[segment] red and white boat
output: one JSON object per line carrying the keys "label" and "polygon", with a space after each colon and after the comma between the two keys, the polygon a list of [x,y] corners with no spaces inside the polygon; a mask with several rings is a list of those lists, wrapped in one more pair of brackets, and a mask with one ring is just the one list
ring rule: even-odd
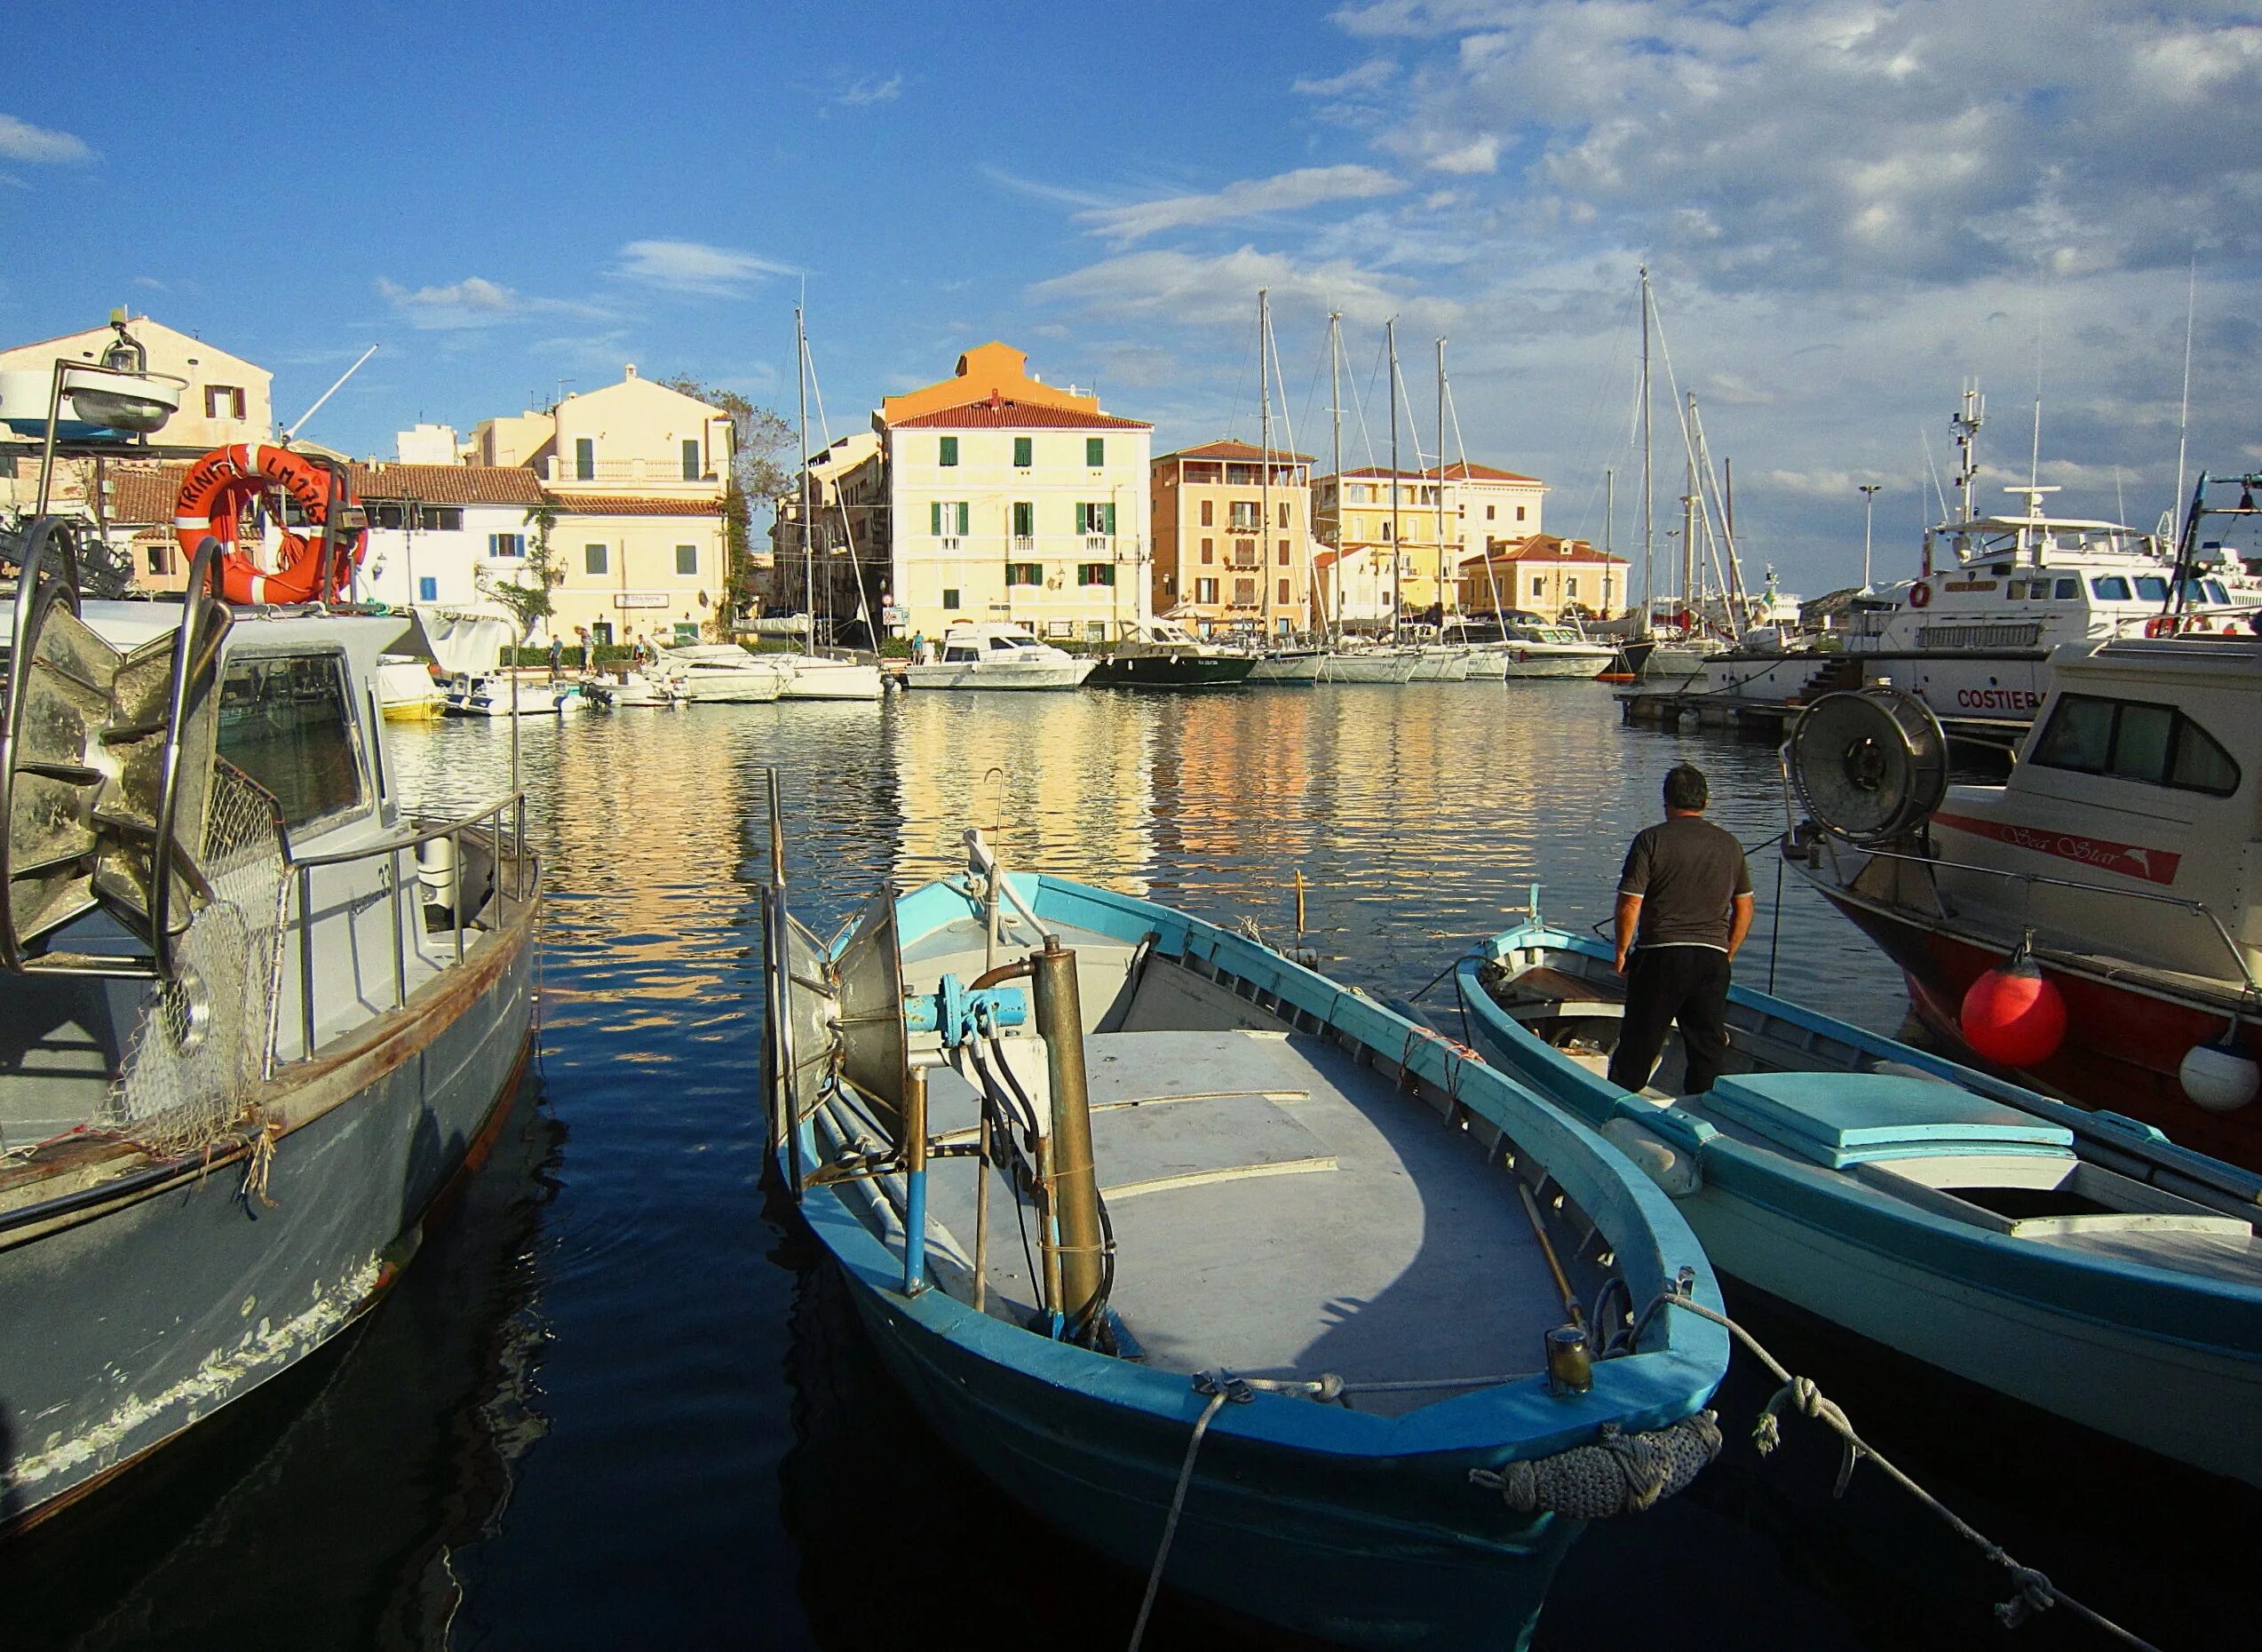
{"label": "red and white boat", "polygon": [[1790,743],[1791,781],[1810,817],[1785,838],[1786,857],[1901,967],[1917,1014],[1959,1051],[2001,1044],[1965,1005],[1975,982],[2004,967],[2023,943],[2064,1008],[2063,1034],[2004,1062],[2068,1098],[2157,1125],[2180,1146],[2262,1169],[2262,639],[2217,633],[2072,643],[2052,651],[2049,692],[2006,782],[1951,785],[1939,723],[1915,697],[1886,687],[1828,696],[1808,710]]}

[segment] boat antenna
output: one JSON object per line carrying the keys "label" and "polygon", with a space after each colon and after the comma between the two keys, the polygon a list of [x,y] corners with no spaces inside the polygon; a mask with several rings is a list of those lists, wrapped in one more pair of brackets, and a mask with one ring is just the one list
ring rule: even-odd
{"label": "boat antenna", "polygon": [[[2187,308],[2175,493],[2171,501],[2171,515],[2183,510],[2188,433],[2195,302],[2196,245],[2191,256],[2187,285]],[[2180,520],[2171,522],[2179,544],[2181,536]],[[2121,517],[2125,520],[2124,507]]]}
{"label": "boat antenna", "polygon": [[1343,625],[1343,598],[1345,576],[1343,524],[1345,489],[1342,471],[1341,366],[1342,362],[1341,312],[1329,312],[1329,356],[1331,385],[1332,451],[1336,504],[1335,514],[1334,641],[1340,647]]}
{"label": "boat antenna", "polygon": [[1390,487],[1392,601],[1390,621],[1392,639],[1396,641],[1399,631],[1400,588],[1400,547],[1403,541],[1401,527],[1401,487],[1399,443],[1398,361],[1394,345],[1394,316],[1385,322],[1389,382],[1387,389],[1391,415],[1391,482]]}
{"label": "boat antenna", "polygon": [[1977,517],[1976,481],[1980,469],[1976,457],[1976,437],[1984,421],[1984,398],[1976,377],[1964,382],[1959,412],[1952,420],[1958,456],[1956,483],[1959,492],[1959,512],[1962,521],[1969,522]]}
{"label": "boat antenna", "polygon": [[379,345],[372,344],[283,433],[282,441],[286,444],[296,438],[299,431],[379,348]]}
{"label": "boat antenna", "polygon": [[1272,469],[1271,414],[1270,398],[1271,373],[1266,342],[1269,333],[1269,289],[1258,288],[1258,345],[1260,384],[1260,447],[1261,450],[1259,532],[1257,543],[1264,635],[1269,647],[1274,629],[1273,576],[1267,543],[1272,535],[1269,489]]}

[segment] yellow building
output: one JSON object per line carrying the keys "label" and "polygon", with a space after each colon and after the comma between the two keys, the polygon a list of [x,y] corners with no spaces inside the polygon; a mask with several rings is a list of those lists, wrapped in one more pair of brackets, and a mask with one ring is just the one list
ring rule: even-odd
{"label": "yellow building", "polygon": [[1483,614],[1518,610],[1537,613],[1546,618],[1608,618],[1623,610],[1627,600],[1627,562],[1583,541],[1536,534],[1513,542],[1496,542],[1489,551],[1463,560],[1458,603],[1466,611]]}
{"label": "yellow building", "polygon": [[1103,413],[1096,396],[1046,385],[1027,371],[1025,352],[995,341],[966,351],[951,378],[885,401],[872,425],[881,437],[887,495],[888,584],[881,599],[893,633],[938,635],[954,621],[1010,621],[1053,639],[1107,639],[1151,615],[1148,543],[1150,425]]}
{"label": "yellow building", "polygon": [[1540,532],[1545,483],[1527,475],[1462,461],[1443,467],[1398,473],[1394,481],[1387,467],[1369,467],[1314,481],[1315,531],[1333,552],[1320,558],[1320,601],[1331,616],[1339,600],[1346,624],[1387,627],[1393,620],[1433,620],[1460,601],[1459,569],[1470,552],[1502,539],[1520,539]]}
{"label": "yellow building", "polygon": [[1153,461],[1154,557],[1152,600],[1155,612],[1190,624],[1202,633],[1238,631],[1270,636],[1311,630],[1310,457],[1221,440],[1160,457]]}

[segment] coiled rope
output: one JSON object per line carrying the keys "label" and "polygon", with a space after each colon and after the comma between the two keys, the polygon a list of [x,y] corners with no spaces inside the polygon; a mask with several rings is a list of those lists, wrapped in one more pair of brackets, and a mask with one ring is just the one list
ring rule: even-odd
{"label": "coiled rope", "polygon": [[1716,1414],[1706,1410],[1657,1431],[1627,1434],[1615,1424],[1604,1424],[1599,1440],[1540,1459],[1509,1462],[1497,1470],[1470,1470],[1470,1482],[1498,1492],[1512,1509],[1523,1513],[1544,1511],[1585,1521],[1647,1511],[1664,1497],[1683,1489],[1717,1455],[1723,1442]]}
{"label": "coiled rope", "polygon": [[2158,1652],[2152,1644],[2058,1588],[2043,1572],[2020,1563],[2004,1548],[1970,1525],[1861,1437],[1844,1411],[1824,1395],[1812,1380],[1794,1375],[1748,1331],[1724,1314],[1674,1291],[1661,1295],[1641,1316],[1644,1322],[1660,1305],[1681,1309],[1722,1327],[1768,1370],[1781,1386],[1755,1420],[1751,1436],[1760,1455],[1771,1454],[1781,1442],[1781,1418],[1793,1412],[1816,1420],[1839,1437],[1844,1450],[1832,1495],[1842,1496],[1859,1461],[1866,1458],[1991,1561],[2010,1571],[2015,1592],[1993,1609],[2005,1629],[2017,1627],[2042,1610],[2059,1605],[2139,1652]]}

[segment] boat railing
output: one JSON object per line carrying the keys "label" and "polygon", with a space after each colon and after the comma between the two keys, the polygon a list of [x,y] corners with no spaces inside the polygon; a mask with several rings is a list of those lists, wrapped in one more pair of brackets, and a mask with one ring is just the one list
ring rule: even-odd
{"label": "boat railing", "polygon": [[[2037,872],[1988,866],[1937,857],[1863,846],[1862,853],[1875,858],[1916,864],[1934,871],[1944,870],[1991,877],[2032,887],[2037,886],[2120,898],[2173,908],[2205,918],[2230,957],[2249,1000],[2262,1000],[2262,984],[2258,986],[2244,949],[2240,946],[2220,917],[2204,901],[2153,891],[2117,887]],[[1825,832],[1820,840],[1829,844],[1833,870],[1842,886],[1851,886],[1837,862],[1837,835]],[[1796,836],[1787,832],[1784,844],[1788,852]]]}
{"label": "boat railing", "polygon": [[[404,1008],[409,994],[409,931],[402,909],[403,880],[401,856],[445,838],[450,845],[448,897],[453,932],[453,964],[464,962],[471,915],[463,911],[463,849],[467,834],[476,841],[482,830],[494,857],[494,907],[498,922],[514,903],[522,908],[534,898],[525,844],[526,799],[523,791],[505,793],[456,817],[434,824],[406,827],[374,841],[331,852],[304,854],[286,848],[284,868],[293,883],[304,1055],[311,1056],[316,1048],[317,982],[313,941],[315,915],[314,877],[317,870],[363,863],[383,857],[392,948],[393,1010]],[[263,1077],[272,1077],[277,1060],[278,1029],[271,1031],[263,1061]]]}

